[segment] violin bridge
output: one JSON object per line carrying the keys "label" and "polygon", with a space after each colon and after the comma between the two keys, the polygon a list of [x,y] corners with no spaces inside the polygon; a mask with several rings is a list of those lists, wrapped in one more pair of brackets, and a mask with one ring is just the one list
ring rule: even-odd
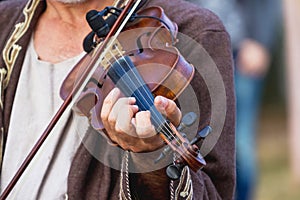
{"label": "violin bridge", "polygon": [[114,40],[112,44],[107,47],[108,49],[105,51],[106,53],[102,59],[100,63],[104,70],[108,69],[118,58],[123,56],[125,52],[124,50],[123,52],[122,46],[118,40]]}

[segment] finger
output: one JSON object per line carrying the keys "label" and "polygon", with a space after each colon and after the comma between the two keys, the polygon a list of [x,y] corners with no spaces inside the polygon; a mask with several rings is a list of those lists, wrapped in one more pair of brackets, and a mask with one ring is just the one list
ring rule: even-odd
{"label": "finger", "polygon": [[110,112],[108,118],[108,122],[112,125],[110,126],[115,126],[118,116],[122,121],[122,117],[127,119],[129,114],[134,111],[127,107],[130,105],[132,105],[132,109],[137,110],[138,109],[137,106],[133,105],[135,102],[135,98],[131,97],[128,98],[124,97],[123,98],[119,98],[113,106]]}
{"label": "finger", "polygon": [[136,105],[122,105],[120,109],[117,110],[117,118],[115,126],[116,131],[120,133],[123,133],[128,134],[132,136],[136,136],[136,135],[133,124],[132,123],[133,116],[138,112],[138,106]]}
{"label": "finger", "polygon": [[104,100],[103,105],[101,111],[101,118],[103,122],[106,122],[108,119],[110,113],[114,105],[120,96],[120,90],[118,88],[114,88],[106,97]]}
{"label": "finger", "polygon": [[139,138],[147,138],[156,135],[156,132],[154,127],[151,122],[151,118],[150,120],[151,115],[149,111],[141,111],[136,114],[136,121],[135,119],[136,127],[136,133]]}
{"label": "finger", "polygon": [[156,106],[157,110],[167,117],[174,125],[178,125],[180,123],[181,117],[181,112],[180,110],[177,106],[175,102],[166,98],[161,96],[157,96],[154,101],[154,105]]}

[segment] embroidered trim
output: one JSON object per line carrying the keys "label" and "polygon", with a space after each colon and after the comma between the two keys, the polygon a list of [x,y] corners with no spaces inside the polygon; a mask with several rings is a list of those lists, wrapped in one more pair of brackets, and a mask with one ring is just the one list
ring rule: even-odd
{"label": "embroidered trim", "polygon": [[63,200],[68,200],[69,198],[68,194],[66,193],[65,193],[63,198],[65,199]]}
{"label": "embroidered trim", "polygon": [[[32,0],[32,4],[30,0],[29,0],[25,7],[24,6],[23,13],[25,17],[25,18],[24,22],[21,22],[15,25],[15,28],[13,32],[9,38],[2,52],[2,56],[5,63],[4,67],[0,69],[0,105],[1,109],[3,109],[4,99],[4,91],[7,87],[10,80],[11,74],[12,71],[20,51],[21,51],[22,47],[20,45],[16,44],[23,35],[25,34],[29,27],[29,25],[33,17],[35,11],[40,0]],[[3,144],[4,130],[2,126],[1,130],[0,147],[0,162],[2,165],[2,160]]]}
{"label": "embroidered trim", "polygon": [[4,80],[1,80],[1,84],[4,88],[5,89],[8,85],[12,71],[20,51],[21,51],[22,47],[20,45],[16,44],[19,40],[26,32],[28,29],[33,16],[38,4],[39,4],[40,0],[31,0],[33,1],[28,1],[28,2],[23,10],[23,15],[24,13],[25,18],[24,22],[21,22],[15,25],[15,29],[10,37],[7,42],[3,50],[3,59],[6,65],[6,69],[4,68],[2,69],[6,70],[5,76],[6,75]]}
{"label": "embroidered trim", "polygon": [[1,127],[1,131],[0,135],[1,133],[0,138],[0,167],[2,166],[2,162],[3,156],[2,158],[3,152],[3,145],[4,133],[4,129],[5,128]]}
{"label": "embroidered trim", "polygon": [[5,87],[4,89],[4,80],[7,73],[7,70],[3,68],[1,68],[0,71],[0,108],[3,109],[3,105],[4,91]]}

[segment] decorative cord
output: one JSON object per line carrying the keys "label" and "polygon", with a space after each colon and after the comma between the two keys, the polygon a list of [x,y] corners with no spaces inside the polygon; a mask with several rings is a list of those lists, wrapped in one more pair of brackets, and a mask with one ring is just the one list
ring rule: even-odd
{"label": "decorative cord", "polygon": [[[170,193],[170,200],[175,200],[179,199],[179,196],[186,199],[187,200],[192,200],[193,198],[193,188],[192,181],[189,168],[187,165],[182,171],[182,172],[179,183],[174,193],[174,182],[172,179],[170,182],[170,187],[169,185]],[[122,200],[132,200],[130,189],[129,180],[129,170],[128,172],[129,164],[129,152],[127,151],[126,150],[122,159],[120,177],[120,186],[119,199]],[[125,185],[125,190],[124,192],[123,182]],[[175,155],[174,158],[175,160]]]}
{"label": "decorative cord", "polygon": [[[182,171],[181,178],[180,176],[180,181],[176,189],[175,194],[175,200],[177,200],[179,196],[186,199],[187,200],[192,200],[193,196],[193,192],[192,181],[190,173],[189,168],[187,165]],[[181,192],[182,187],[183,189]],[[184,182],[185,179],[185,184]],[[184,188],[183,187],[184,184]]]}
{"label": "decorative cord", "polygon": [[[170,182],[170,188],[169,186],[170,192],[170,200],[175,200],[174,191],[174,182],[172,179]],[[175,164],[176,159],[176,155],[174,152],[173,154],[173,164]]]}
{"label": "decorative cord", "polygon": [[[120,188],[119,199],[122,200],[132,200],[131,195],[129,181],[129,174],[128,170],[129,162],[129,152],[127,151],[125,151],[122,161],[121,165],[120,180]],[[124,176],[125,174],[125,184],[127,195],[125,193],[123,188]]]}

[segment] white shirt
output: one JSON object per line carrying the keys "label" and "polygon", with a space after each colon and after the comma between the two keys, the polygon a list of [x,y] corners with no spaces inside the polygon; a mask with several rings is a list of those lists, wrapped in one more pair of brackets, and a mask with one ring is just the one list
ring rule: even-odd
{"label": "white shirt", "polygon": [[[59,92],[62,82],[68,73],[84,54],[82,54],[57,64],[53,64],[39,60],[33,45],[33,39],[31,39],[29,46],[27,50],[21,73],[13,106],[9,130],[3,162],[1,177],[1,192],[5,188],[46,127],[52,117],[63,102],[59,95]],[[81,128],[82,130],[84,126],[78,124],[74,116],[69,113],[62,118],[44,144],[17,184],[13,191],[9,196],[9,199],[24,199],[28,200],[33,199],[63,199],[67,189],[67,178],[72,159],[80,143],[80,138],[76,132]]]}

